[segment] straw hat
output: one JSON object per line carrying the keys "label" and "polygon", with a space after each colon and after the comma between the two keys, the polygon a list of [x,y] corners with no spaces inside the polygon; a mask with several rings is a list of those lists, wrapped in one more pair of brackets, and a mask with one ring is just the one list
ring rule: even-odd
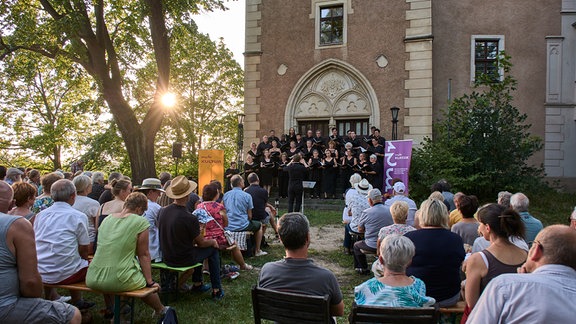
{"label": "straw hat", "polygon": [[160,180],[155,178],[148,178],[143,180],[142,185],[134,189],[137,190],[157,190],[162,192],[166,192],[162,189],[162,185]]}
{"label": "straw hat", "polygon": [[175,199],[179,199],[187,196],[193,191],[197,188],[197,183],[193,181],[188,180],[184,175],[177,177],[173,179],[170,186],[166,190],[166,195],[170,198]]}

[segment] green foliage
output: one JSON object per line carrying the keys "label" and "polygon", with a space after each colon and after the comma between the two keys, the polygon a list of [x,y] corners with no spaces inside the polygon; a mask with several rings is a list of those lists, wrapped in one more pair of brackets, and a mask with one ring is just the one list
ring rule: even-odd
{"label": "green foliage", "polygon": [[499,69],[505,73],[500,81],[494,82],[493,78],[487,75],[480,76],[476,81],[473,92],[456,99],[450,104],[442,119],[434,125],[434,139],[427,138],[421,148],[415,150],[413,157],[411,174],[412,194],[418,196],[427,196],[431,184],[442,178],[448,180],[456,190],[482,197],[494,197],[495,193],[502,190],[515,191],[524,190],[540,182],[542,170],[527,164],[527,160],[537,151],[542,148],[542,140],[528,132],[531,125],[524,123],[528,115],[520,113],[512,103],[517,82],[509,73],[511,68],[510,57],[502,52],[498,63]]}

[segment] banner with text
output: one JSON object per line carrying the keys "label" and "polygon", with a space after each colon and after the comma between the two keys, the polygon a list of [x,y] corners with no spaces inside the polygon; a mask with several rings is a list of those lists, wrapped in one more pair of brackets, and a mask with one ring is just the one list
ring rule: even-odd
{"label": "banner with text", "polygon": [[209,184],[211,180],[218,180],[224,185],[224,150],[199,150],[198,155],[198,193],[201,197],[204,185]]}
{"label": "banner with text", "polygon": [[396,140],[394,141],[386,141],[385,144],[384,178],[385,190],[386,193],[392,194],[392,179],[398,178],[402,180],[408,190],[409,184],[408,182],[413,140]]}

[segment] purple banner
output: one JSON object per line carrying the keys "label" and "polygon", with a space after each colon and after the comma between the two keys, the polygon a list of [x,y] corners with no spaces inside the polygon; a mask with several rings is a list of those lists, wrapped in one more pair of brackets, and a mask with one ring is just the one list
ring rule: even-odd
{"label": "purple banner", "polygon": [[410,166],[413,140],[396,140],[394,141],[386,141],[385,144],[384,178],[385,192],[391,194],[392,194],[392,180],[395,178],[400,178],[405,185],[407,190],[406,194],[408,193],[409,181],[408,177]]}

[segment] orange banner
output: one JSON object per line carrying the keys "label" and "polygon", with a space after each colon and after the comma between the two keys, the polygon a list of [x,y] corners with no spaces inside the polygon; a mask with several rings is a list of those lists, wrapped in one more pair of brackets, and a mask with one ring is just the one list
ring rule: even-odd
{"label": "orange banner", "polygon": [[207,184],[209,184],[211,180],[218,180],[224,185],[224,150],[199,150],[198,157],[199,164],[198,165],[198,180],[199,182],[198,193],[201,198],[203,187]]}

